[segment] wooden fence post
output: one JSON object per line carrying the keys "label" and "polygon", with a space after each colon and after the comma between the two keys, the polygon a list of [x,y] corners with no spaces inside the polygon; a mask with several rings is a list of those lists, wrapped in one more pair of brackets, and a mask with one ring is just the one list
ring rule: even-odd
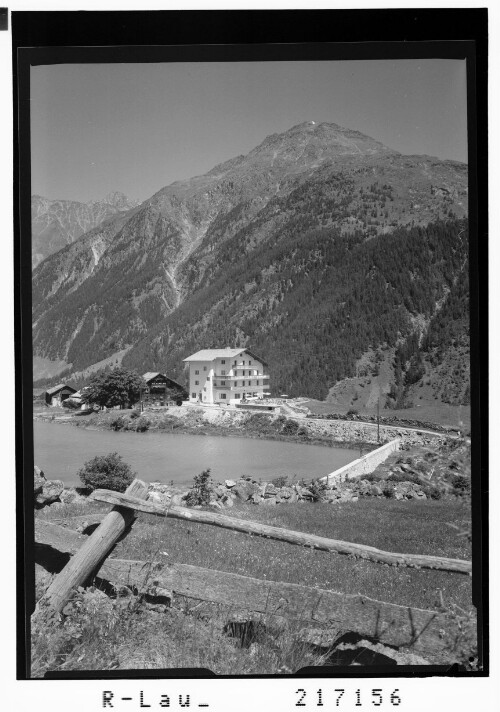
{"label": "wooden fence post", "polygon": [[[60,612],[69,599],[73,590],[84,582],[108,553],[136,516],[134,510],[121,506],[115,506],[104,518],[100,525],[92,534],[75,555],[55,578],[38,604],[37,609],[40,609],[40,604],[47,606],[53,611]],[[127,489],[125,494],[141,499],[145,499],[148,491],[148,485],[141,480],[135,479]]]}
{"label": "wooden fence post", "polygon": [[123,506],[159,516],[183,519],[192,522],[197,522],[257,535],[288,542],[297,545],[354,556],[379,563],[448,571],[471,575],[473,562],[467,560],[453,559],[448,557],[417,554],[408,554],[383,551],[367,545],[330,539],[311,534],[289,530],[283,528],[235,518],[225,515],[172,505],[168,507],[128,496],[117,492],[99,489],[94,491],[92,496],[95,500]]}

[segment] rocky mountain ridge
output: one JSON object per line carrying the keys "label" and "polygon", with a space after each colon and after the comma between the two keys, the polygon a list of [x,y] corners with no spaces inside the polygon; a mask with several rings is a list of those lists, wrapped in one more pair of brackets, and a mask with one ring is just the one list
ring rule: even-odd
{"label": "rocky mountain ridge", "polygon": [[84,203],[70,200],[52,200],[33,194],[31,204],[32,230],[32,264],[35,268],[43,259],[59,250],[66,245],[72,243],[78,238],[104,221],[120,212],[129,210],[138,205],[139,201],[131,200],[118,190],[108,194],[105,198]]}

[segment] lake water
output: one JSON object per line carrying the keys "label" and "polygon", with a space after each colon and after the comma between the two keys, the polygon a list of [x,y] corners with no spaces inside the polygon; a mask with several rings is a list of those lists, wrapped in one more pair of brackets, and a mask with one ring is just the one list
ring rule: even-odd
{"label": "lake water", "polygon": [[195,475],[209,467],[214,480],[231,479],[246,475],[267,480],[283,475],[294,475],[308,479],[325,475],[359,457],[359,451],[301,444],[247,438],[159,433],[139,433],[89,430],[68,425],[34,421],[34,461],[44,472],[47,479],[58,479],[69,485],[81,484],[76,474],[85,462],[96,455],[117,451],[139,476],[146,481],[158,480],[165,483],[191,483]]}

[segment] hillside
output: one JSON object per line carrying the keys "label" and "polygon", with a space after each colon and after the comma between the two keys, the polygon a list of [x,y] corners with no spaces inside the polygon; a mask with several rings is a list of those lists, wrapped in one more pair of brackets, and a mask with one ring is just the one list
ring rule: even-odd
{"label": "hillside", "polygon": [[85,203],[66,200],[50,200],[38,195],[33,195],[31,203],[32,235],[32,264],[34,268],[48,256],[56,252],[66,245],[72,243],[79,237],[101,223],[108,218],[120,212],[126,211],[138,205],[138,201],[131,201],[121,192],[112,192],[102,200]]}
{"label": "hillside", "polygon": [[[269,137],[249,153],[215,167],[206,175],[168,185],[131,212],[115,215],[39,265],[33,275],[34,311],[33,343],[36,357],[70,364],[78,372],[127,348],[122,364],[140,370],[167,370],[174,378],[182,379],[182,358],[199,349],[223,345],[248,345],[269,362],[272,391],[324,399],[335,383],[356,375],[356,363],[371,350],[391,353],[397,362],[388,365],[387,397],[399,405],[423,376],[421,360],[435,398],[465,399],[468,362],[467,285],[460,275],[467,274],[467,165],[425,156],[404,156],[363,135],[335,125],[310,122]],[[453,375],[445,394],[440,370]],[[450,330],[454,332],[454,356],[450,355]]]}

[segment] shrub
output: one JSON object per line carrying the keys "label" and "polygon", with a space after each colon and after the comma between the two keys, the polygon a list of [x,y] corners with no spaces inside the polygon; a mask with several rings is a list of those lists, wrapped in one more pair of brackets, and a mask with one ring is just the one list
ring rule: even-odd
{"label": "shrub", "polygon": [[287,422],[287,418],[283,415],[279,415],[274,422],[275,422],[275,426],[278,428],[282,428],[285,424]]}
{"label": "shrub", "polygon": [[416,475],[409,473],[392,473],[388,478],[387,476],[386,481],[393,482],[409,482],[420,485],[422,484],[422,480]]}
{"label": "shrub", "polygon": [[68,398],[62,402],[62,406],[65,408],[72,409],[78,409],[80,408],[80,404],[70,398]]}
{"label": "shrub", "polygon": [[185,501],[188,506],[205,505],[210,502],[212,489],[212,479],[210,475],[211,470],[208,468],[198,475],[194,477],[194,483],[187,495]]}
{"label": "shrub", "polygon": [[347,416],[359,415],[358,414],[358,409],[354,408],[350,408],[347,412]]}
{"label": "shrub", "polygon": [[453,487],[453,494],[460,496],[470,494],[471,489],[470,480],[468,477],[461,475],[454,475],[451,479],[451,483]]}
{"label": "shrub", "polygon": [[274,487],[281,488],[286,486],[288,482],[288,477],[286,476],[278,476],[271,480],[272,484],[276,486]]}
{"label": "shrub", "polygon": [[142,416],[135,421],[133,428],[136,432],[144,432],[148,430],[150,426],[150,421],[146,418]]}
{"label": "shrub", "polygon": [[377,483],[381,480],[380,476],[378,476],[372,473],[368,473],[368,474],[363,475],[362,479],[367,481],[371,483]]}
{"label": "shrub", "polygon": [[387,482],[383,484],[382,489],[383,494],[385,497],[390,499],[395,497],[395,488],[393,484],[391,483],[387,483]]}
{"label": "shrub", "polygon": [[90,490],[101,488],[122,492],[128,487],[133,480],[136,474],[126,462],[115,452],[107,455],[97,456],[86,462],[82,468],[77,472],[78,476],[85,487]]}
{"label": "shrub", "polygon": [[130,413],[130,418],[133,419],[139,418],[141,412],[135,409]]}
{"label": "shrub", "polygon": [[307,487],[313,496],[313,502],[321,501],[324,497],[327,490],[328,490],[328,486],[326,482],[320,479],[313,479]]}
{"label": "shrub", "polygon": [[300,427],[299,423],[291,419],[286,419],[281,429],[281,433],[285,435],[296,435]]}
{"label": "shrub", "polygon": [[109,426],[112,430],[117,431],[118,431],[124,428],[126,424],[125,419],[121,416],[120,416],[112,418],[109,422]]}
{"label": "shrub", "polygon": [[429,496],[431,499],[438,500],[443,496],[443,490],[438,487],[434,485],[427,485],[421,488],[429,499]]}

